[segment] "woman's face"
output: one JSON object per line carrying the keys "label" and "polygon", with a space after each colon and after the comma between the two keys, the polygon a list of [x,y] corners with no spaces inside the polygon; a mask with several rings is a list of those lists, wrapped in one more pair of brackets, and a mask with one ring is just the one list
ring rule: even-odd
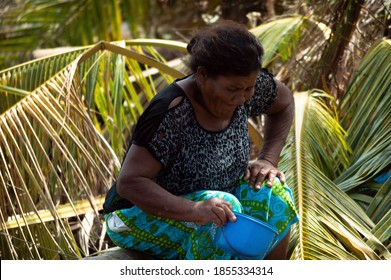
{"label": "woman's face", "polygon": [[205,75],[202,79],[202,93],[204,102],[207,110],[216,117],[221,118],[230,118],[237,107],[241,105],[252,97],[254,93],[254,88],[256,80],[259,71],[255,71],[248,76],[218,76],[214,78],[210,78]]}

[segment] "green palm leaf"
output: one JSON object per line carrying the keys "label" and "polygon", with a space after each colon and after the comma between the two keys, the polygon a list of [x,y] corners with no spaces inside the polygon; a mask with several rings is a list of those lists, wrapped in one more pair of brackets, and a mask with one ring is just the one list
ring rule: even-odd
{"label": "green palm leaf", "polygon": [[[83,81],[82,85],[85,89],[86,95],[85,97],[88,101],[90,113],[95,121],[95,127],[110,143],[118,157],[122,158],[129,137],[131,133],[131,129],[143,111],[146,104],[160,88],[172,82],[174,78],[183,77],[183,73],[169,66],[164,59],[152,46],[156,46],[175,49],[184,48],[182,43],[172,41],[172,48],[166,41],[160,40],[137,40],[137,42],[130,41],[111,44],[102,42],[89,49],[79,58],[78,63],[84,67]],[[126,45],[131,46],[126,49]]]}
{"label": "green palm leaf", "polygon": [[15,47],[25,50],[32,50],[40,46],[46,45],[46,47],[54,46],[56,42],[69,42],[73,45],[87,45],[99,40],[104,40],[113,41],[122,39],[121,27],[122,21],[120,6],[118,1],[108,0],[110,1],[79,1],[71,0],[61,1],[42,0],[40,1],[27,1],[22,5],[16,5],[14,9],[8,11],[3,20],[3,25],[7,40],[1,40],[0,47],[3,51],[14,51]]}
{"label": "green palm leaf", "polygon": [[[156,48],[168,48],[185,54],[185,43],[157,40],[131,40],[100,44],[76,49],[68,53],[38,60],[11,68],[0,72],[0,190],[2,202],[0,206],[0,245],[5,259],[34,259],[79,258],[90,253],[76,236],[74,228],[79,227],[82,233],[90,235],[89,241],[100,240],[102,232],[91,234],[90,213],[96,218],[102,204],[102,196],[116,174],[133,126],[147,103],[159,89],[187,73],[181,60],[167,61]],[[389,165],[390,118],[389,85],[389,41],[383,41],[368,53],[344,100],[330,109],[324,103],[335,104],[325,92],[313,91],[295,94],[296,106],[295,123],[281,157],[280,168],[286,172],[289,184],[293,189],[301,220],[293,229],[292,242],[292,259],[390,259],[389,247],[390,227],[390,180],[382,184],[368,181]],[[309,64],[318,58],[315,54],[316,47],[301,48],[306,54],[295,48],[299,42],[303,47],[302,35],[315,30],[322,41],[329,36],[329,31],[320,24],[306,18],[290,17],[267,24],[254,30],[266,47],[265,64],[272,66],[285,61],[285,73],[293,56],[302,55]],[[57,7],[60,21],[62,11],[59,2],[39,1],[49,7]],[[95,16],[105,13],[115,14],[116,6],[112,10],[96,12]],[[359,192],[363,188],[370,189],[375,195]],[[65,7],[72,1],[62,1]],[[107,5],[118,5],[110,0]],[[82,39],[87,41],[91,38],[86,35]],[[38,25],[31,30],[39,30]]]}
{"label": "green palm leaf", "polygon": [[341,103],[339,110],[341,116],[341,123],[346,128],[347,134],[346,140],[352,148],[354,152],[351,157],[351,165],[335,181],[341,189],[348,191],[366,182],[387,168],[390,168],[391,160],[391,100],[390,96],[391,86],[390,82],[391,78],[391,40],[384,40],[375,45],[365,56],[361,65],[353,79]]}
{"label": "green palm leaf", "polygon": [[72,62],[81,54],[85,51],[85,47],[81,48],[75,48],[74,50],[56,55],[30,61],[4,70],[0,71],[0,114],[18,102],[36,88],[40,86],[50,78]]}
{"label": "green palm leaf", "polygon": [[[251,29],[251,31],[261,42],[265,50],[265,54],[263,58],[263,65],[268,66],[277,60],[280,62],[285,62],[290,58],[294,57],[305,48],[304,46],[298,50],[297,46],[299,41],[308,36],[307,34],[317,34],[325,40],[329,36],[330,32],[326,26],[309,18],[300,16],[293,16],[291,17],[282,17],[261,25],[255,28]],[[311,57],[314,50],[311,48],[306,51],[307,60]],[[312,39],[312,45],[314,42]]]}
{"label": "green palm leaf", "polygon": [[[68,71],[64,69],[43,85],[34,91],[11,109],[0,116],[0,155],[2,159],[0,167],[2,176],[1,191],[2,197],[6,198],[2,212],[2,229],[10,218],[22,217],[25,225],[15,229],[12,236],[24,240],[26,246],[34,245],[29,257],[14,246],[8,251],[18,253],[10,258],[42,258],[42,249],[36,246],[36,233],[26,220],[26,214],[33,213],[39,215],[41,210],[48,210],[53,218],[53,222],[46,223],[42,222],[40,227],[44,234],[51,237],[51,244],[65,256],[76,258],[80,257],[77,247],[73,250],[74,238],[66,220],[61,219],[56,209],[56,204],[70,203],[74,213],[74,217],[78,218],[77,212],[72,202],[82,199],[88,199],[93,210],[98,214],[95,198],[107,185],[114,171],[119,165],[109,147],[95,130],[86,113],[76,90],[80,88],[75,81],[67,95],[63,90],[66,86]],[[61,249],[60,242],[64,242],[64,248],[70,248],[72,252]],[[53,227],[57,227],[58,236],[53,235]],[[72,102],[65,102],[67,98]]]}
{"label": "green palm leaf", "polygon": [[[305,92],[295,95],[296,107],[296,114],[294,128],[288,143],[282,154],[280,168],[287,171],[288,183],[293,187],[297,205],[301,220],[293,232],[292,240],[294,245],[292,259],[369,259],[390,258],[390,254],[379,239],[371,231],[375,225],[358,204],[336,186],[329,178],[326,173],[333,171],[329,168],[332,162],[338,163],[345,162],[348,151],[342,149],[337,153],[330,153],[330,147],[338,145],[342,147],[347,147],[343,136],[342,129],[337,125],[336,116],[326,110],[321,99],[325,94]],[[329,165],[322,162],[330,159],[322,158],[324,154],[333,160]],[[361,236],[367,237],[364,241]]]}
{"label": "green palm leaf", "polygon": [[151,7],[151,1],[139,0],[110,0],[106,1],[94,0],[83,1],[71,0],[42,0],[38,1],[28,0],[9,6],[9,10],[1,17],[2,27],[0,31],[0,65],[7,65],[13,61],[21,62],[27,60],[32,51],[41,48],[51,48],[59,46],[83,46],[95,43],[101,40],[108,41],[123,40],[123,23],[128,23],[131,37],[145,37],[150,26],[149,17],[150,13],[155,7]]}
{"label": "green palm leaf", "polygon": [[[64,54],[35,61],[11,70],[2,71],[3,83],[8,85],[12,78],[24,79],[23,74],[44,71],[48,65],[55,65],[59,61],[66,65],[57,73],[51,72],[44,76],[34,76],[44,83],[28,93],[10,108],[6,108],[0,117],[0,191],[3,202],[1,206],[1,231],[0,242],[5,259],[47,259],[58,258],[75,259],[89,254],[87,246],[80,247],[81,241],[76,241],[75,234],[71,228],[77,226],[91,239],[101,239],[101,233],[90,234],[90,226],[84,222],[91,211],[96,219],[102,207],[102,195],[106,192],[119,168],[119,158],[123,154],[127,136],[144,107],[158,88],[156,82],[162,78],[167,84],[175,77],[183,77],[182,73],[166,65],[164,59],[150,45],[145,55],[144,47],[133,45],[128,49],[125,42],[110,44],[103,42],[86,49],[83,53],[74,52],[63,60]],[[88,207],[79,208],[82,201],[88,201]],[[13,91],[18,90],[18,83],[11,83]],[[15,76],[9,75],[12,71],[18,72]],[[62,205],[68,205],[65,214]],[[22,69],[34,69],[29,72]],[[104,226],[100,223],[100,232]]]}
{"label": "green palm leaf", "polygon": [[[369,196],[369,203],[364,208],[368,216],[370,216],[372,220],[376,223],[377,222],[387,215],[391,208],[391,179],[388,179],[384,184],[376,183],[371,184],[381,185],[376,188],[376,195],[372,196]],[[388,224],[389,229],[391,224]],[[391,236],[390,232],[388,236]]]}

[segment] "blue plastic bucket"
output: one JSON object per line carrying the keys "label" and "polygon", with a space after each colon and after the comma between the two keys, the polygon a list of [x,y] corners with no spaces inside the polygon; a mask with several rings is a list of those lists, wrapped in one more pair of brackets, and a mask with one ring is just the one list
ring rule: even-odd
{"label": "blue plastic bucket", "polygon": [[[248,215],[241,213],[234,212],[237,218],[235,222],[228,221],[223,227],[217,228],[214,240],[214,245],[219,248],[228,253],[243,259],[264,258],[267,252],[275,246],[278,240],[278,232],[276,228],[262,221]],[[268,194],[268,206],[270,203],[271,188],[266,187]],[[268,220],[268,215],[266,215],[266,220]]]}

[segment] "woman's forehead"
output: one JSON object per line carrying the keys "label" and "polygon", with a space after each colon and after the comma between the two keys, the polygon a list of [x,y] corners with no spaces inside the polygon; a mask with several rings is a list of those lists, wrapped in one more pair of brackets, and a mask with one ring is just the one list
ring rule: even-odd
{"label": "woman's forehead", "polygon": [[247,86],[251,85],[252,86],[255,84],[258,73],[259,72],[255,72],[247,76],[239,76],[235,75],[225,76],[219,76],[218,78],[219,82],[220,82],[225,85],[245,86]]}

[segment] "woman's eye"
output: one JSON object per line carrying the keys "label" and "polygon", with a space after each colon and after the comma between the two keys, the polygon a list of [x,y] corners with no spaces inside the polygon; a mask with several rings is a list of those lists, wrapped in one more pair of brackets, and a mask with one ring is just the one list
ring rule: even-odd
{"label": "woman's eye", "polygon": [[254,87],[249,87],[244,89],[242,88],[228,88],[228,91],[233,92],[235,92],[243,90],[246,92],[250,92],[253,91]]}

